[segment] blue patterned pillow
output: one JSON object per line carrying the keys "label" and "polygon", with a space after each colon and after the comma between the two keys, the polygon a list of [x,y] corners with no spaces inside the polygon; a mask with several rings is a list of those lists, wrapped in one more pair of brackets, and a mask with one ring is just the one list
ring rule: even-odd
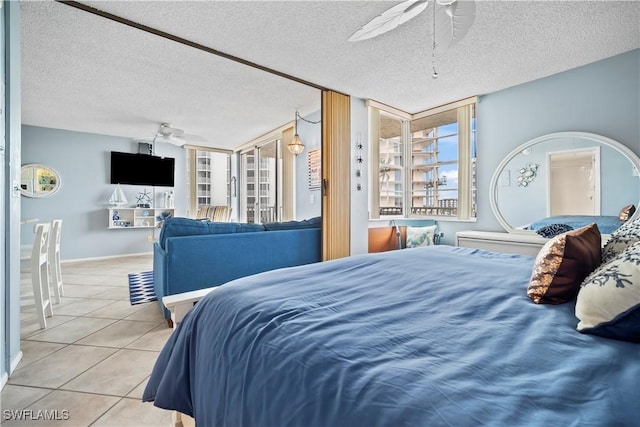
{"label": "blue patterned pillow", "polygon": [[550,224],[552,225],[545,226],[537,230],[536,229],[536,233],[546,238],[551,238],[563,233],[574,230],[574,228],[566,224]]}
{"label": "blue patterned pillow", "polygon": [[599,268],[585,279],[577,297],[575,311],[576,317],[580,320],[577,326],[577,331],[613,339],[640,343],[640,241],[629,247],[609,262]]}
{"label": "blue patterned pillow", "polygon": [[611,234],[611,237],[604,246],[602,256],[602,262],[606,263],[610,261],[629,247],[640,240],[640,218],[626,222]]}

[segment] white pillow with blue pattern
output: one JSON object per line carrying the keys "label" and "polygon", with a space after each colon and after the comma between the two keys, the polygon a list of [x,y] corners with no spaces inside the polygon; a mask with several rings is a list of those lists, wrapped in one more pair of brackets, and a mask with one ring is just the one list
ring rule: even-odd
{"label": "white pillow with blue pattern", "polygon": [[417,247],[434,245],[434,241],[435,235],[437,231],[437,225],[431,225],[433,226],[415,227],[411,226],[407,226],[406,233],[406,247],[409,248]]}
{"label": "white pillow with blue pattern", "polygon": [[606,264],[596,270],[584,280],[577,296],[575,311],[576,316],[579,320],[577,330],[581,332],[596,335],[613,339],[640,343],[640,242],[636,242]]}
{"label": "white pillow with blue pattern", "polygon": [[611,238],[607,242],[604,247],[602,253],[602,260],[603,264],[610,261],[623,252],[629,247],[640,241],[640,218],[639,218],[629,222],[626,222],[611,234]]}

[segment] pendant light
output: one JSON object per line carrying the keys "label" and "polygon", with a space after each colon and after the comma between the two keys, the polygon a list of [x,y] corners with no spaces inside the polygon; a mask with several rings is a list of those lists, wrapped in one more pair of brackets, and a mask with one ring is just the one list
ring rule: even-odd
{"label": "pendant light", "polygon": [[298,110],[295,114],[294,129],[294,137],[292,142],[288,144],[288,150],[293,154],[297,156],[303,152],[305,147],[302,143],[299,136],[297,132],[297,122],[299,115]]}

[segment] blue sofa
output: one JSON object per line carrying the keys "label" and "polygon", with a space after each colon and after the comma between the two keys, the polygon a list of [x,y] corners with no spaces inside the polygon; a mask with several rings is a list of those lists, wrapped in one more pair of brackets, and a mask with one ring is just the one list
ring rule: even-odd
{"label": "blue sofa", "polygon": [[170,313],[162,303],[162,297],[220,285],[237,278],[279,268],[301,265],[321,261],[321,218],[313,218],[308,220],[277,223],[259,224],[211,222],[177,217],[166,220],[162,228],[159,239],[154,245],[153,258],[154,286],[156,295],[164,312],[165,318],[170,319]]}

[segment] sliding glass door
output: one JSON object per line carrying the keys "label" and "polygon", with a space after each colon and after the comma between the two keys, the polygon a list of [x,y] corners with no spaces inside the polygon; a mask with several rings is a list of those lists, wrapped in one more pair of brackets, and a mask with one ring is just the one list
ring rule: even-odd
{"label": "sliding glass door", "polygon": [[280,150],[281,141],[277,139],[266,143],[241,153],[241,172],[243,179],[243,184],[241,198],[241,210],[244,222],[253,223],[278,222],[282,216],[282,182],[281,178],[282,162]]}

